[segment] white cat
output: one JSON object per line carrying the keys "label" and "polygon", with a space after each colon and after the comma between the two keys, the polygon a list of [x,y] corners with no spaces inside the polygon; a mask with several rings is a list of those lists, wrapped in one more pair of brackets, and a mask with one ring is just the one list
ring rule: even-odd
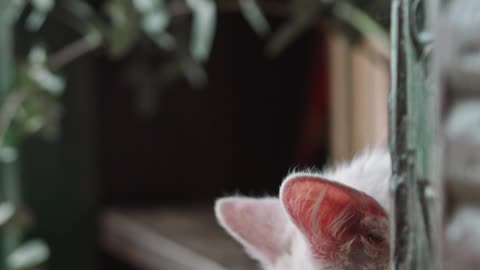
{"label": "white cat", "polygon": [[231,197],[219,199],[216,203],[215,210],[218,221],[231,235],[243,245],[250,256],[259,261],[265,270],[376,270],[389,269],[389,256],[388,201],[388,181],[390,177],[390,156],[386,150],[377,149],[369,151],[359,156],[352,161],[322,172],[298,172],[289,175],[281,185],[279,198],[263,198]]}
{"label": "white cat", "polygon": [[[216,203],[216,215],[219,222],[232,236],[242,244],[251,256],[259,261],[265,270],[365,270],[383,270],[389,268],[388,183],[391,173],[390,156],[387,150],[378,149],[363,153],[352,161],[322,172],[299,172],[291,174],[284,180],[280,189],[280,198],[263,198],[231,197],[219,199]],[[477,270],[480,263],[480,210],[476,207],[462,207],[457,209],[446,226],[445,235],[445,269]]]}

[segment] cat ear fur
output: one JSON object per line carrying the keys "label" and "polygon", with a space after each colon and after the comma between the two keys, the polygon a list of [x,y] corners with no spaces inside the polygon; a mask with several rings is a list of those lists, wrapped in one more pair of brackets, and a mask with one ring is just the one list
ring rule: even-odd
{"label": "cat ear fur", "polygon": [[241,197],[228,197],[217,200],[215,206],[215,211],[217,219],[222,227],[234,238],[243,245],[249,255],[255,259],[259,260],[263,265],[273,265],[277,258],[285,252],[285,241],[282,237],[287,229],[288,219],[278,199],[274,198],[258,198],[260,199]]}

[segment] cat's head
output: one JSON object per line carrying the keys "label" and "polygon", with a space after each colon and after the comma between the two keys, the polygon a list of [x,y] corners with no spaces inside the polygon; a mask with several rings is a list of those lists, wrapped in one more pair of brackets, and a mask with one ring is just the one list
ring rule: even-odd
{"label": "cat's head", "polygon": [[280,198],[261,198],[231,197],[219,199],[216,204],[216,213],[219,223],[237,240],[241,243],[252,257],[260,262],[265,269],[272,270],[316,270],[329,269],[348,270],[352,269],[379,270],[387,269],[389,262],[389,234],[387,213],[375,199],[365,193],[332,181],[310,174],[293,174],[284,181],[280,189]]}

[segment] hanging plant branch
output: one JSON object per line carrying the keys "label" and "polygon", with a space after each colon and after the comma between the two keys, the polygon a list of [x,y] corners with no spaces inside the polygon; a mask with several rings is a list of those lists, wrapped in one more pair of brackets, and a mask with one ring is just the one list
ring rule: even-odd
{"label": "hanging plant branch", "polygon": [[92,32],[68,45],[59,51],[53,54],[49,57],[48,64],[51,70],[58,71],[66,65],[70,63],[88,53],[95,50],[100,47],[102,43],[101,36],[96,31],[92,31]]}
{"label": "hanging plant branch", "polygon": [[336,4],[333,9],[333,15],[342,21],[346,23],[351,27],[361,33],[364,37],[368,37],[373,35],[380,39],[381,42],[386,45],[389,44],[390,39],[388,33],[385,28],[378,23],[366,13],[360,9],[350,3],[345,1],[341,1]]}
{"label": "hanging plant branch", "polygon": [[258,4],[256,0],[239,0],[240,10],[245,19],[259,36],[264,37],[272,30],[261,8]]}

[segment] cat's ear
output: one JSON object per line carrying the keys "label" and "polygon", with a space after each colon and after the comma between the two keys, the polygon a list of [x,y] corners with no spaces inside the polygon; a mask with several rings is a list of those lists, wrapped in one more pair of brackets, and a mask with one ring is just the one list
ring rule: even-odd
{"label": "cat's ear", "polygon": [[287,216],[283,211],[279,199],[269,198],[258,199],[241,197],[229,197],[217,200],[215,207],[216,217],[220,224],[225,228],[227,232],[244,246],[246,250],[253,258],[258,260],[265,265],[272,265],[275,261],[285,250],[285,231],[289,221]]}
{"label": "cat's ear", "polygon": [[295,174],[288,177],[281,186],[280,197],[286,211],[292,220],[302,232],[309,242],[314,256],[318,258],[330,258],[357,244],[363,248],[367,244],[377,252],[385,246],[388,253],[388,222],[386,213],[376,200],[364,193],[336,182],[331,181],[312,175]]}

